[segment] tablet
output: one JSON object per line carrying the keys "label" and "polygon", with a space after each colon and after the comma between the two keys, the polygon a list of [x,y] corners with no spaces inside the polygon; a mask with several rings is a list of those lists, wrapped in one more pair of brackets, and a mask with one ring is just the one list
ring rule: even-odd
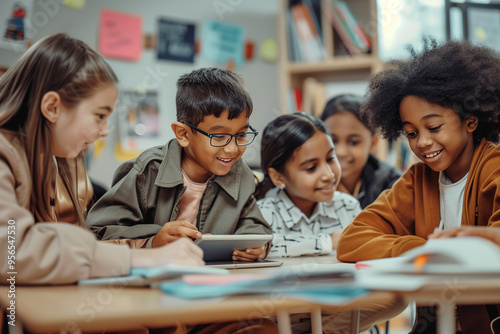
{"label": "tablet", "polygon": [[232,260],[232,254],[234,250],[244,250],[248,248],[256,248],[261,247],[272,240],[272,234],[266,235],[247,234],[245,235],[203,235],[194,242],[204,250],[204,261],[217,261]]}
{"label": "tablet", "polygon": [[211,267],[227,269],[242,269],[253,268],[274,267],[280,267],[283,263],[282,261],[272,260],[267,260],[243,261],[237,261],[227,260],[225,261],[206,261],[206,266]]}

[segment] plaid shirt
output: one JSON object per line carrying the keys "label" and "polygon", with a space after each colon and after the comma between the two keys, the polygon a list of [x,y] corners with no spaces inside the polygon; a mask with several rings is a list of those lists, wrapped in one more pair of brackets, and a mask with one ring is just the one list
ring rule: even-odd
{"label": "plaid shirt", "polygon": [[311,217],[307,217],[300,209],[296,207],[287,195],[285,191],[275,187],[262,199],[257,203],[265,219],[271,226],[274,235],[270,257],[290,257],[306,255],[315,255],[328,254],[332,252],[332,243],[330,234],[346,227],[357,215],[361,210],[358,200],[350,195],[336,191],[331,202],[319,202],[316,207]]}

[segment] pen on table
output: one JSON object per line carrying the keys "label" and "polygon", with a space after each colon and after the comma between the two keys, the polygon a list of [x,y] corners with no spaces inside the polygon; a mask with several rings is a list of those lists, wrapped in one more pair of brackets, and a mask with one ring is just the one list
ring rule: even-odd
{"label": "pen on table", "polygon": [[416,273],[421,274],[428,260],[429,255],[427,254],[423,254],[418,256],[417,256],[414,261],[414,269]]}

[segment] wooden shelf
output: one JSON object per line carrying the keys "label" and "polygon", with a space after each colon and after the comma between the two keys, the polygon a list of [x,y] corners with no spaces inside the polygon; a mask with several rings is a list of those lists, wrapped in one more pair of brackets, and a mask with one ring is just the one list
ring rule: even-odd
{"label": "wooden shelf", "polygon": [[[383,63],[378,59],[377,40],[376,34],[372,36],[372,53],[363,55],[338,55],[335,49],[341,44],[325,14],[321,15],[321,24],[323,35],[323,44],[325,45],[326,59],[318,62],[289,62],[288,49],[289,37],[287,15],[290,0],[281,0],[281,9],[278,15],[278,32],[280,52],[280,93],[281,109],[284,114],[290,112],[288,103],[290,92],[294,89],[303,89],[304,83],[310,76],[320,82],[328,82],[358,80],[368,80],[371,75],[382,69]],[[347,3],[362,26],[377,26],[374,22],[376,18],[376,0],[349,0]],[[321,0],[321,8],[326,8],[329,0]]]}
{"label": "wooden shelf", "polygon": [[371,70],[379,61],[373,55],[361,55],[359,56],[338,56],[333,58],[329,58],[321,62],[312,62],[308,63],[302,62],[290,62],[286,64],[286,69],[290,75],[297,74],[311,73],[312,74],[319,72],[330,71],[345,71],[363,69],[367,69]]}

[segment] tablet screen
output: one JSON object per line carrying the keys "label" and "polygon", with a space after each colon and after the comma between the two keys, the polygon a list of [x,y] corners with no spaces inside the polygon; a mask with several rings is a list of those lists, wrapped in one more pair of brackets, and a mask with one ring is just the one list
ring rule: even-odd
{"label": "tablet screen", "polygon": [[204,261],[217,261],[232,260],[232,252],[235,250],[244,250],[248,248],[256,248],[261,247],[272,240],[272,235],[261,235],[250,234],[246,235],[204,235],[196,240],[195,242],[204,252]]}

